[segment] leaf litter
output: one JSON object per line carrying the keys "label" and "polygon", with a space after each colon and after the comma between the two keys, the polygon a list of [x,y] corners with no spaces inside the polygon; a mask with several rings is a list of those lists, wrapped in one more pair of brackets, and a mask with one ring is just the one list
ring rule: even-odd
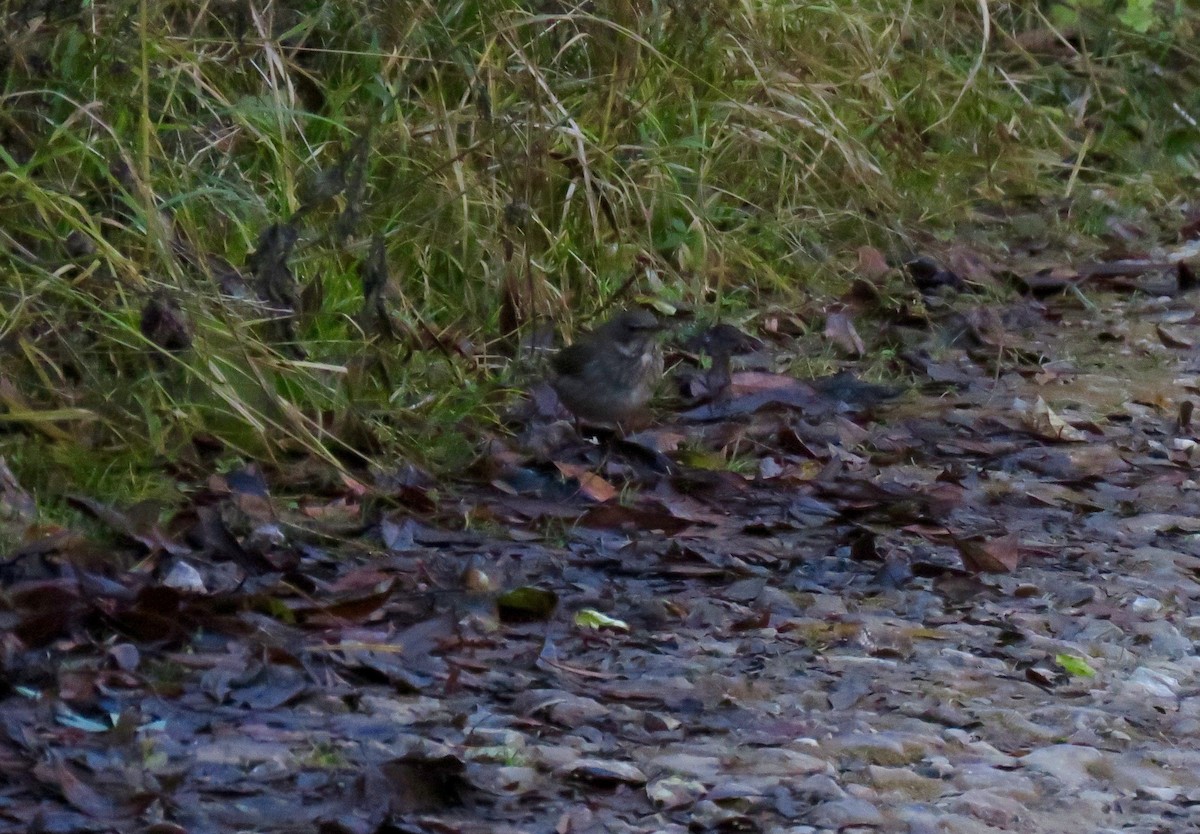
{"label": "leaf litter", "polygon": [[[4,528],[17,543],[0,567],[0,829],[54,831],[588,831],[783,830],[798,826],[899,829],[913,813],[1025,822],[1029,830],[1064,830],[1054,792],[1020,784],[1021,811],[1009,819],[1002,788],[981,799],[962,769],[994,766],[997,782],[1036,772],[1067,780],[1071,746],[1116,763],[1080,776],[1120,799],[1120,810],[1095,810],[1091,824],[1187,813],[1200,781],[1174,766],[1158,739],[1197,735],[1194,667],[1165,666],[1191,654],[1200,596],[1199,508],[1191,409],[1200,368],[1191,351],[1200,330],[1182,281],[1166,297],[1145,291],[1157,261],[1058,270],[1012,265],[1027,296],[997,301],[979,293],[1001,270],[960,247],[945,262],[921,257],[894,269],[877,250],[859,250],[855,298],[830,305],[820,332],[781,312],[703,332],[677,354],[678,400],[642,433],[581,438],[539,407],[508,437],[494,437],[471,474],[446,485],[414,470],[359,477],[294,496],[286,472],[257,466],[213,476],[185,508],[119,507],[79,496],[74,502],[113,534],[105,552],[78,536],[30,527],[30,498],[2,466]],[[835,376],[803,380],[788,371],[790,360],[829,341],[840,355]],[[288,327],[295,294],[263,255],[254,275]],[[869,384],[854,372],[884,346],[891,352],[890,385]],[[1083,718],[1054,727],[1070,709]]]}

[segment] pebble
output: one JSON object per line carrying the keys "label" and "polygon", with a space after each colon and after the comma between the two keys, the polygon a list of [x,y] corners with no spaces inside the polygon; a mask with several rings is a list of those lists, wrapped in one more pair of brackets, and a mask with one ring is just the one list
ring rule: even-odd
{"label": "pebble", "polygon": [[1136,597],[1130,604],[1130,611],[1141,616],[1146,616],[1154,614],[1158,612],[1162,609],[1162,603],[1156,599],[1145,597]]}
{"label": "pebble", "polygon": [[842,831],[853,826],[869,826],[874,827],[883,826],[885,818],[875,805],[863,799],[849,797],[847,798],[823,803],[815,808],[809,816],[809,821],[818,827]]}
{"label": "pebble", "polygon": [[1138,667],[1129,677],[1125,683],[1125,688],[1141,692],[1152,697],[1163,698],[1174,698],[1179,688],[1179,681],[1167,673],[1146,667]]}
{"label": "pebble", "polygon": [[1025,811],[1025,806],[1020,802],[1008,796],[982,789],[968,791],[950,801],[947,807],[953,812],[971,816],[991,826],[1007,829],[1017,827]]}
{"label": "pebble", "polygon": [[1099,765],[1104,759],[1104,753],[1093,748],[1061,744],[1036,749],[1020,759],[1025,767],[1052,776],[1069,789],[1078,790],[1092,778],[1089,770]]}

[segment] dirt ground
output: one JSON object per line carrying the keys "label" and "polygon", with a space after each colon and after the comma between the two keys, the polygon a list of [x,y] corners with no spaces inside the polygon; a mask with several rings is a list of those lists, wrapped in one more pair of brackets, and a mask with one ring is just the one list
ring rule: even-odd
{"label": "dirt ground", "polygon": [[[682,398],[664,402],[647,430],[585,442],[531,407],[510,436],[493,438],[462,482],[438,483],[407,466],[325,496],[284,500],[271,477],[252,467],[215,478],[171,524],[158,525],[129,508],[88,505],[114,536],[106,547],[61,533],[0,562],[0,831],[75,832],[869,832],[1170,832],[1200,829],[1200,495],[1192,466],[1199,455],[1191,403],[1200,393],[1200,325],[1183,259],[1052,271],[1008,264],[1018,288],[998,292],[964,270],[863,276],[843,301],[814,318],[803,311],[768,311],[729,331],[731,367],[684,346],[671,353]],[[791,372],[799,354],[834,351],[845,375],[804,381]],[[858,354],[890,356],[883,386],[860,381]],[[19,485],[8,483],[5,506],[20,507]]]}

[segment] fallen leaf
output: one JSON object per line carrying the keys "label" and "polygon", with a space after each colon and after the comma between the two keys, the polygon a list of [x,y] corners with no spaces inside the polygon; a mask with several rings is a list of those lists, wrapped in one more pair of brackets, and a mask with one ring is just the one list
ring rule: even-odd
{"label": "fallen leaf", "polygon": [[857,251],[857,271],[859,275],[871,282],[877,282],[891,271],[885,257],[878,249],[868,246],[860,246]]}
{"label": "fallen leaf", "polygon": [[598,630],[604,628],[613,629],[621,631],[629,631],[629,625],[621,620],[613,618],[591,608],[585,608],[576,613],[574,621],[577,626]]}
{"label": "fallen leaf", "polygon": [[386,797],[388,807],[393,814],[402,815],[420,812],[432,812],[461,806],[472,787],[465,777],[465,766],[462,760],[450,755],[428,755],[418,750],[404,756],[387,761],[368,770],[360,787],[365,797]]}
{"label": "fallen leaf", "polygon": [[1085,677],[1090,678],[1095,676],[1096,672],[1084,659],[1070,655],[1060,653],[1056,655],[1055,660],[1057,664],[1061,667],[1069,674],[1076,677]]}
{"label": "fallen leaf", "polygon": [[1067,442],[1083,442],[1089,439],[1088,435],[1065,421],[1050,408],[1043,398],[1039,397],[1033,407],[1025,416],[1025,421],[1029,428],[1037,434],[1048,439]]}
{"label": "fallen leaf", "polygon": [[565,767],[565,774],[572,779],[601,786],[614,787],[619,784],[641,786],[646,784],[647,778],[639,768],[627,762],[592,759],[581,759]]}
{"label": "fallen leaf", "polygon": [[584,495],[599,503],[614,499],[618,494],[618,490],[611,484],[598,475],[581,465],[562,462],[555,462],[555,466],[563,475],[576,481],[579,485],[579,492]]}
{"label": "fallen leaf", "polygon": [[1194,347],[1194,342],[1171,331],[1161,324],[1156,326],[1156,332],[1163,345],[1169,348],[1178,349],[1189,349]]}
{"label": "fallen leaf", "polygon": [[971,573],[1010,573],[1020,565],[1022,553],[1017,536],[1010,534],[996,538],[983,540],[954,538],[954,542],[959,551],[964,567]]}
{"label": "fallen leaf", "polygon": [[496,600],[497,609],[501,620],[508,623],[542,621],[549,619],[557,606],[558,598],[554,592],[530,586],[523,586],[503,593]]}
{"label": "fallen leaf", "polygon": [[825,338],[831,342],[849,356],[856,358],[862,356],[866,351],[864,343],[854,326],[849,316],[843,311],[837,311],[827,314],[824,334]]}

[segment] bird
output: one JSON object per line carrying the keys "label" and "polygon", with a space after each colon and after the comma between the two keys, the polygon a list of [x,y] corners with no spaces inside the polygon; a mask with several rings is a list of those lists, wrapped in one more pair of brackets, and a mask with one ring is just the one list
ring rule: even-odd
{"label": "bird", "polygon": [[596,424],[617,425],[638,414],[651,399],[663,371],[663,356],[656,337],[663,327],[653,313],[640,309],[621,311],[593,332],[555,354],[551,361],[554,377],[551,383],[561,402],[579,421]]}

